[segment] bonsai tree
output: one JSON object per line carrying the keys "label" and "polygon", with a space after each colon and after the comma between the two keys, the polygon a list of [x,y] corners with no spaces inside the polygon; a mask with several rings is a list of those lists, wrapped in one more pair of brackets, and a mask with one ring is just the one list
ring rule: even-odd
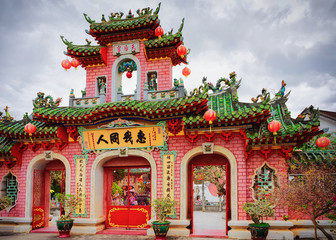
{"label": "bonsai tree", "polygon": [[65,212],[65,214],[60,216],[60,220],[69,220],[71,219],[70,215],[80,203],[81,199],[76,196],[69,194],[56,193],[55,195],[55,199],[60,203],[61,203],[64,208]]}
{"label": "bonsai tree", "polygon": [[174,210],[175,205],[177,205],[177,202],[174,200],[168,197],[163,198],[155,199],[152,205],[153,205],[154,211],[155,211],[158,218],[158,222],[166,222],[166,219],[169,214]]}
{"label": "bonsai tree", "polygon": [[254,224],[258,225],[265,224],[263,225],[268,225],[267,223],[263,223],[263,217],[270,217],[274,215],[274,210],[270,202],[268,202],[267,198],[259,198],[259,199],[253,202],[253,203],[248,202],[242,207],[251,218],[254,223]]}
{"label": "bonsai tree", "polygon": [[6,196],[1,196],[0,199],[0,211],[5,209],[11,205],[11,199]]}

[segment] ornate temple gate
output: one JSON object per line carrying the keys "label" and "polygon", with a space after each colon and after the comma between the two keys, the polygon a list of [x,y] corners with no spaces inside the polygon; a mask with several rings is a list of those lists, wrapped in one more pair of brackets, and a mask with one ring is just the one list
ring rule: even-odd
{"label": "ornate temple gate", "polygon": [[[150,220],[151,206],[151,202],[150,198],[151,194],[151,170],[148,163],[146,165],[140,166],[122,167],[124,166],[114,167],[110,167],[104,166],[104,203],[106,211],[106,227],[125,228],[150,228],[146,221]],[[106,164],[108,165],[114,165],[113,164]]]}
{"label": "ornate temple gate", "polygon": [[194,193],[193,186],[193,173],[194,167],[205,166],[225,166],[226,195],[224,196],[226,200],[226,215],[225,213],[226,219],[225,230],[226,236],[228,233],[228,222],[231,218],[231,194],[230,190],[231,186],[230,177],[230,165],[227,159],[221,155],[215,154],[208,154],[204,155],[200,155],[195,157],[189,162],[188,169],[188,204],[187,217],[191,219],[191,233],[193,233],[194,229],[193,209],[194,205],[194,201],[193,197]]}
{"label": "ornate temple gate", "polygon": [[45,226],[45,220],[46,216],[45,211],[45,171],[43,170],[34,170],[33,183],[33,203],[32,224],[32,228],[33,230],[39,228],[41,228]]}

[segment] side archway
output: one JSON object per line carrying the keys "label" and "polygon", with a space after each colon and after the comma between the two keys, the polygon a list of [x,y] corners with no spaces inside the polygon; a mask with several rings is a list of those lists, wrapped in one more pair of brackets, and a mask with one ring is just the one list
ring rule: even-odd
{"label": "side archway", "polygon": [[[181,166],[181,172],[180,183],[181,181],[180,196],[181,209],[180,216],[181,220],[186,220],[187,214],[187,205],[188,197],[187,199],[188,185],[188,177],[187,175],[189,162],[195,157],[203,154],[203,150],[202,146],[193,149],[186,153],[182,159]],[[213,153],[221,155],[227,158],[229,162],[230,166],[231,196],[231,220],[237,220],[238,215],[237,202],[237,162],[235,157],[233,153],[226,148],[219,146],[215,145]]]}
{"label": "side archway", "polygon": [[122,62],[129,59],[134,61],[136,63],[137,67],[137,82],[135,100],[140,100],[141,96],[141,69],[140,62],[138,58],[131,54],[126,54],[128,55],[123,55],[118,58],[113,64],[112,68],[111,89],[111,102],[119,101],[117,99],[117,92],[121,82],[121,74],[118,73],[118,65]]}
{"label": "side archway", "polygon": [[[36,156],[29,162],[27,169],[26,184],[26,200],[25,217],[27,218],[31,218],[32,216],[33,193],[33,178],[34,174],[33,173],[35,169],[44,169],[45,165],[49,162],[45,160],[44,154],[40,154]],[[71,171],[70,164],[66,157],[58,153],[53,153],[53,159],[62,161],[65,167],[66,172],[65,185],[65,192],[66,194],[70,194],[71,175]]]}
{"label": "side archway", "polygon": [[[103,209],[103,192],[104,172],[103,165],[108,161],[114,158],[120,157],[118,150],[113,150],[102,154],[97,157],[94,161],[92,165],[91,174],[91,182],[90,217],[93,218],[98,218],[104,216]],[[151,170],[151,198],[152,200],[156,199],[157,185],[157,170],[155,161],[153,157],[148,153],[141,150],[135,149],[128,149],[128,156],[136,156],[145,158],[150,164]],[[152,208],[151,213],[152,218],[154,213],[154,212]],[[125,157],[125,161],[127,161],[127,157]]]}

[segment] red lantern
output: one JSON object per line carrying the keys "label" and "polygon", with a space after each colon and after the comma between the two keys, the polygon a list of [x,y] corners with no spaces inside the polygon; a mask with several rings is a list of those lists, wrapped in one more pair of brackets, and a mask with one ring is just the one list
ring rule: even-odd
{"label": "red lantern", "polygon": [[129,70],[126,74],[127,79],[128,78],[132,78],[132,72],[130,71]]}
{"label": "red lantern", "polygon": [[275,120],[271,121],[268,125],[268,130],[272,132],[273,132],[274,135],[276,135],[278,131],[279,131],[281,127],[281,123],[278,121]]}
{"label": "red lantern", "polygon": [[190,75],[191,71],[188,67],[184,67],[186,68],[183,68],[182,73],[185,77],[188,77]]}
{"label": "red lantern", "polygon": [[316,145],[322,149],[324,150],[328,145],[329,147],[330,142],[330,139],[326,137],[321,137],[316,140]]}
{"label": "red lantern", "polygon": [[160,36],[162,36],[164,32],[162,28],[160,26],[156,28],[155,31],[155,35],[160,38],[162,37]]}
{"label": "red lantern", "polygon": [[36,129],[35,125],[34,125],[30,123],[26,124],[24,128],[25,132],[26,132],[30,135],[28,136],[32,136],[32,135],[36,130]]}
{"label": "red lantern", "polygon": [[180,45],[177,49],[177,53],[181,58],[185,58],[184,57],[187,52],[187,50],[185,46],[184,45]]}
{"label": "red lantern", "polygon": [[208,124],[212,124],[213,122],[216,118],[216,112],[214,110],[210,109],[206,111],[204,115],[204,119],[210,123]]}
{"label": "red lantern", "polygon": [[67,59],[65,60],[63,60],[61,64],[64,69],[67,70],[71,68],[71,64],[69,60]]}
{"label": "red lantern", "polygon": [[71,62],[71,64],[74,68],[75,67],[76,70],[79,65],[80,64],[78,60],[77,59],[73,59]]}

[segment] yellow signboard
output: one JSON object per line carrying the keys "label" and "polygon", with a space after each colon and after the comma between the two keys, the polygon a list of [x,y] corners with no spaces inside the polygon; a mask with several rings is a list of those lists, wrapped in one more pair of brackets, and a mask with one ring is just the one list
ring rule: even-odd
{"label": "yellow signboard", "polygon": [[143,126],[139,127],[118,128],[108,129],[86,129],[82,130],[83,143],[85,150],[94,150],[115,149],[123,147],[136,148],[145,148],[154,146],[156,147],[163,146],[164,142],[163,131],[162,126]]}

